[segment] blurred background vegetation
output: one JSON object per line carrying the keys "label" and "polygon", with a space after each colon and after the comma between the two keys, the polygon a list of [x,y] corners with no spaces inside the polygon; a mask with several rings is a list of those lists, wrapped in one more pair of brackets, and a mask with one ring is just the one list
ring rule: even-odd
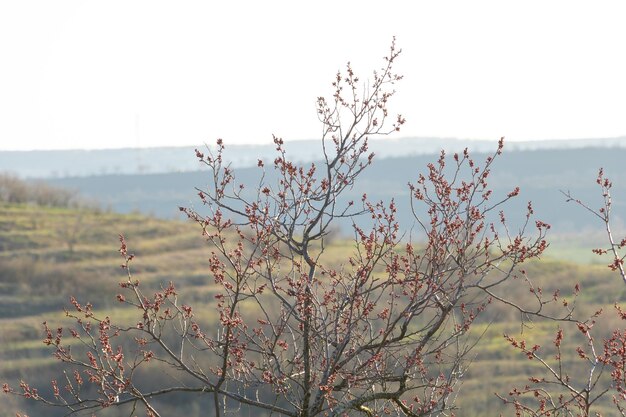
{"label": "blurred background vegetation", "polygon": [[[184,187],[177,181],[170,183],[158,176],[103,176],[93,178],[90,188],[86,184],[73,189],[89,188],[90,195],[57,187],[40,180],[23,180],[14,175],[0,175],[0,381],[16,385],[24,379],[46,393],[51,379],[60,377],[61,369],[43,343],[42,321],[47,321],[52,328],[70,324],[63,312],[72,296],[119,321],[135,323],[138,312],[121,306],[115,298],[125,274],[120,268],[118,234],[125,234],[131,252],[138,256],[133,263],[133,274],[144,286],[155,290],[171,281],[175,283],[182,302],[193,306],[197,319],[209,330],[216,316],[212,306],[216,290],[207,266],[209,248],[196,225],[176,218],[165,219],[149,214],[151,209],[119,212],[104,201],[117,194],[129,195],[129,186],[146,181],[153,185],[138,187],[135,200],[152,197],[160,207],[170,200],[169,210],[193,202],[194,185],[200,186],[200,173],[179,175],[195,175],[196,180],[180,177],[187,182]],[[510,347],[503,337],[504,333],[515,335],[523,331],[526,338],[541,345],[549,345],[554,336],[556,323],[537,321],[522,329],[518,312],[502,305],[493,305],[471,331],[478,343],[472,364],[459,390],[457,402],[463,416],[498,415],[504,411],[502,403],[493,393],[506,394],[513,385],[522,385],[536,365]],[[604,240],[600,229],[574,224],[549,236],[551,244],[545,259],[529,264],[526,268],[529,276],[538,281],[547,293],[559,287],[566,295],[579,282],[583,289],[577,307],[581,315],[601,309],[611,310],[614,303],[626,301],[626,286],[605,267],[608,261],[591,254],[591,249]],[[388,192],[398,193],[395,188],[379,184],[416,170],[416,160],[396,159],[378,164],[379,170],[364,174],[362,187],[378,190],[382,197]],[[534,171],[522,163],[519,168],[510,160],[503,163],[505,174],[494,173],[495,188],[506,190],[516,181],[524,183],[532,189],[546,188],[546,183],[538,183],[540,177],[550,178],[543,168]],[[202,396],[181,394],[170,398],[163,405],[163,415],[208,416],[211,400]],[[13,416],[18,409],[30,415],[63,416],[63,410],[45,409],[12,396],[1,395],[0,417]],[[327,261],[338,266],[349,258],[355,249],[344,229],[342,233],[337,231],[328,250]],[[521,302],[532,299],[532,295],[513,282],[504,290]],[[619,319],[608,313],[599,324],[600,335],[620,326]],[[146,385],[167,377],[155,366],[153,371],[142,375]],[[584,174],[589,185],[585,195],[592,195],[596,169],[585,168]],[[150,188],[158,184],[189,196],[184,198],[161,189],[160,194]],[[553,188],[548,188],[552,198],[559,198],[563,205],[553,211],[562,213],[565,202]],[[563,350],[571,353],[571,360],[575,361],[575,337]],[[258,411],[240,410],[239,415],[263,416]],[[76,185],[88,178],[65,180],[65,185]],[[119,410],[107,410],[103,416],[119,415]],[[528,177],[520,177],[515,169],[528,172]],[[109,180],[109,188],[93,185]],[[576,191],[576,183],[571,177],[568,185]],[[601,405],[597,411],[611,414]],[[249,175],[244,171],[240,179],[247,180]],[[105,198],[98,202],[98,192]]]}

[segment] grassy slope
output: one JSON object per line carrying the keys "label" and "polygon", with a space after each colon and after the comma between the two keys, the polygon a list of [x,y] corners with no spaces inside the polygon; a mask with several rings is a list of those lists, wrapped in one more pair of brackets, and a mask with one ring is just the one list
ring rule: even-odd
{"label": "grassy slope", "polygon": [[[196,307],[213,298],[212,282],[208,277],[206,265],[207,248],[196,225],[178,221],[165,221],[138,215],[121,215],[101,212],[0,204],[0,380],[14,382],[23,378],[46,386],[53,372],[54,364],[49,351],[42,344],[41,322],[45,320],[55,325],[66,321],[61,309],[68,304],[69,295],[74,295],[83,302],[91,301],[97,310],[106,309],[108,314],[118,317],[130,317],[133,312],[121,310],[115,299],[117,284],[125,275],[119,268],[118,233],[125,233],[131,251],[138,255],[134,265],[135,274],[143,283],[155,287],[170,280],[175,282],[184,302],[196,306],[195,312],[210,321],[212,310]],[[509,309],[498,307],[473,330],[475,335],[484,334],[475,352],[474,362],[460,391],[459,403],[465,410],[458,415],[498,415],[502,410],[500,401],[494,396],[494,392],[506,393],[513,384],[524,385],[524,375],[529,375],[535,365],[509,348],[502,337],[503,333],[519,333],[519,317]],[[556,287],[571,288],[577,282],[581,282],[585,291],[579,302],[581,309],[588,311],[612,305],[616,300],[626,300],[626,287],[603,266],[574,264],[547,260],[527,266],[529,274],[544,281],[546,292]],[[553,324],[536,323],[533,328],[525,330],[525,335],[541,345],[552,339]],[[331,248],[329,258],[337,262],[348,255],[352,247],[349,242],[339,241]],[[2,395],[0,417],[14,415],[15,400]],[[554,253],[567,258],[573,256],[564,244]],[[203,406],[191,401],[187,413],[191,417]],[[612,322],[604,324],[607,329],[619,324]],[[78,242],[71,247],[68,242],[73,238]],[[31,411],[33,415],[42,415],[40,411]],[[528,296],[520,293],[519,300]]]}
{"label": "grassy slope", "polygon": [[[80,211],[61,208],[46,208],[28,205],[9,205],[0,203],[0,380],[15,382],[25,378],[31,381],[41,378],[38,385],[47,385],[53,361],[49,350],[40,342],[43,336],[41,323],[46,320],[55,327],[66,322],[63,311],[69,304],[71,294],[82,302],[91,302],[96,309],[106,309],[111,316],[123,317],[134,313],[120,308],[115,299],[117,283],[124,278],[124,272],[119,267],[121,259],[117,250],[119,246],[118,235],[123,232],[132,251],[137,254],[134,273],[145,285],[156,287],[161,283],[175,281],[179,287],[193,290],[192,300],[203,300],[211,290],[207,283],[205,263],[206,248],[197,228],[189,223],[173,221],[167,222],[139,215],[123,215],[87,210]],[[10,409],[3,406],[0,410],[0,416],[14,416]],[[76,236],[77,243],[70,249],[67,241]],[[7,398],[3,394],[1,404]]]}

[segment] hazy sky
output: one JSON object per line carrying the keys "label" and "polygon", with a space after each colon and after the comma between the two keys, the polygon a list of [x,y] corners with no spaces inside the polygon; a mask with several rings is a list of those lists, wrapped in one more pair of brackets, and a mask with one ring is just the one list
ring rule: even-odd
{"label": "hazy sky", "polygon": [[335,72],[350,60],[363,78],[380,65],[394,34],[403,52],[396,69],[406,77],[399,85],[394,107],[409,120],[401,136],[432,136],[489,139],[505,136],[511,140],[626,136],[626,4],[622,1],[322,1],[309,2],[285,1],[91,1],[9,0],[0,2],[0,149],[107,148],[134,146],[197,145],[222,137],[228,143],[268,143],[273,133],[287,140],[317,138],[320,130],[315,111],[315,97],[330,94],[329,84]]}

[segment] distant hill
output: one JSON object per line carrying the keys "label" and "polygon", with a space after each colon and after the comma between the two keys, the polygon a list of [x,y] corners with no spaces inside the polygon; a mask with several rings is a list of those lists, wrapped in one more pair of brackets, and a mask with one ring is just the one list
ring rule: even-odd
{"label": "distant hill", "polygon": [[[520,195],[508,209],[510,221],[523,219],[527,202],[532,199],[538,217],[553,225],[554,233],[581,233],[599,229],[601,224],[581,208],[565,202],[565,197],[559,192],[570,190],[573,194],[595,206],[602,204],[595,180],[599,167],[604,167],[607,174],[614,182],[614,208],[615,226],[619,228],[626,218],[626,148],[618,147],[611,148],[603,147],[521,150],[511,150],[512,146],[505,146],[505,151],[493,167],[490,183],[497,195],[504,196],[518,185],[521,189]],[[179,216],[178,207],[200,205],[195,187],[204,188],[208,179],[206,170],[189,172],[130,175],[97,175],[86,177],[49,179],[52,184],[77,190],[84,197],[94,199],[118,212],[129,212],[136,211],[153,214],[160,217],[171,218]],[[410,211],[407,183],[415,180],[420,172],[425,173],[427,163],[436,161],[436,154],[397,157],[375,158],[374,164],[364,172],[346,198],[358,200],[363,193],[367,193],[370,199],[388,201],[393,198],[397,201],[400,224],[407,230],[413,225],[414,220]],[[238,182],[250,185],[257,183],[259,172],[257,168],[240,168],[235,171]],[[477,163],[485,160],[487,153],[471,153]],[[225,159],[236,156],[235,150],[227,149]],[[342,225],[344,230],[349,230],[349,223]]]}
{"label": "distant hill", "polygon": [[[0,172],[9,172],[24,178],[58,178],[92,176],[115,174],[145,174],[187,172],[198,170],[200,166],[195,157],[194,147],[162,147],[160,148],[138,148],[94,150],[22,151],[0,151]],[[377,154],[379,159],[422,155],[438,153],[441,148],[449,152],[460,151],[466,147],[476,152],[488,152],[494,149],[496,140],[465,140],[450,138],[382,138],[370,140],[370,149]],[[506,145],[509,150],[576,149],[590,147],[613,148],[626,148],[626,137],[578,140],[554,140],[519,142],[511,142]],[[247,167],[255,165],[258,159],[273,159],[275,150],[273,145],[230,145],[226,142],[228,156],[234,167]],[[286,148],[292,159],[303,162],[320,160],[320,142],[316,140],[286,141]]]}

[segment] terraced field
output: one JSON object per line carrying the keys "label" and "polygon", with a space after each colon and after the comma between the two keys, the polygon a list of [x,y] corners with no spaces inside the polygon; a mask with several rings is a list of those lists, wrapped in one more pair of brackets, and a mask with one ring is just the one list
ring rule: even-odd
{"label": "terraced field", "polygon": [[[198,319],[209,326],[216,316],[210,305],[216,290],[206,268],[209,250],[196,224],[180,221],[166,221],[137,214],[121,215],[99,210],[58,208],[0,203],[0,380],[16,385],[22,379],[44,388],[59,371],[50,350],[42,344],[42,322],[46,321],[54,327],[68,323],[62,309],[68,306],[71,294],[83,302],[91,301],[96,311],[104,312],[117,320],[133,322],[137,311],[122,307],[115,299],[119,282],[124,279],[124,271],[119,268],[120,263],[118,234],[126,235],[130,251],[136,254],[133,273],[145,287],[156,289],[172,280],[185,303],[193,305]],[[553,340],[556,324],[551,322],[535,322],[522,329],[519,314],[505,306],[495,304],[471,332],[478,343],[473,352],[474,358],[458,396],[459,416],[514,415],[512,408],[505,410],[494,392],[506,394],[513,385],[524,385],[528,376],[537,371],[538,365],[512,349],[502,337],[504,333],[523,336],[543,346]],[[546,293],[560,287],[567,294],[577,282],[583,289],[577,307],[581,315],[603,308],[609,312],[598,324],[600,334],[607,334],[612,329],[620,326],[620,320],[610,312],[614,303],[626,301],[626,286],[603,265],[576,264],[547,259],[527,266],[528,274],[541,282]],[[174,398],[164,415],[204,416],[207,399],[198,397]],[[18,409],[32,416],[64,415],[58,410],[35,408],[30,404],[23,404],[15,397],[1,395],[0,417],[13,416]],[[327,262],[339,264],[349,256],[353,248],[350,241],[338,239],[327,250]],[[573,344],[563,348],[572,368],[584,371],[584,364],[578,364]],[[520,301],[532,296],[513,284],[508,290]],[[561,243],[556,253],[566,258],[572,255]],[[595,411],[611,415],[606,405],[600,404]],[[572,245],[573,254],[580,250],[580,244]],[[112,412],[100,415],[116,415]]]}

